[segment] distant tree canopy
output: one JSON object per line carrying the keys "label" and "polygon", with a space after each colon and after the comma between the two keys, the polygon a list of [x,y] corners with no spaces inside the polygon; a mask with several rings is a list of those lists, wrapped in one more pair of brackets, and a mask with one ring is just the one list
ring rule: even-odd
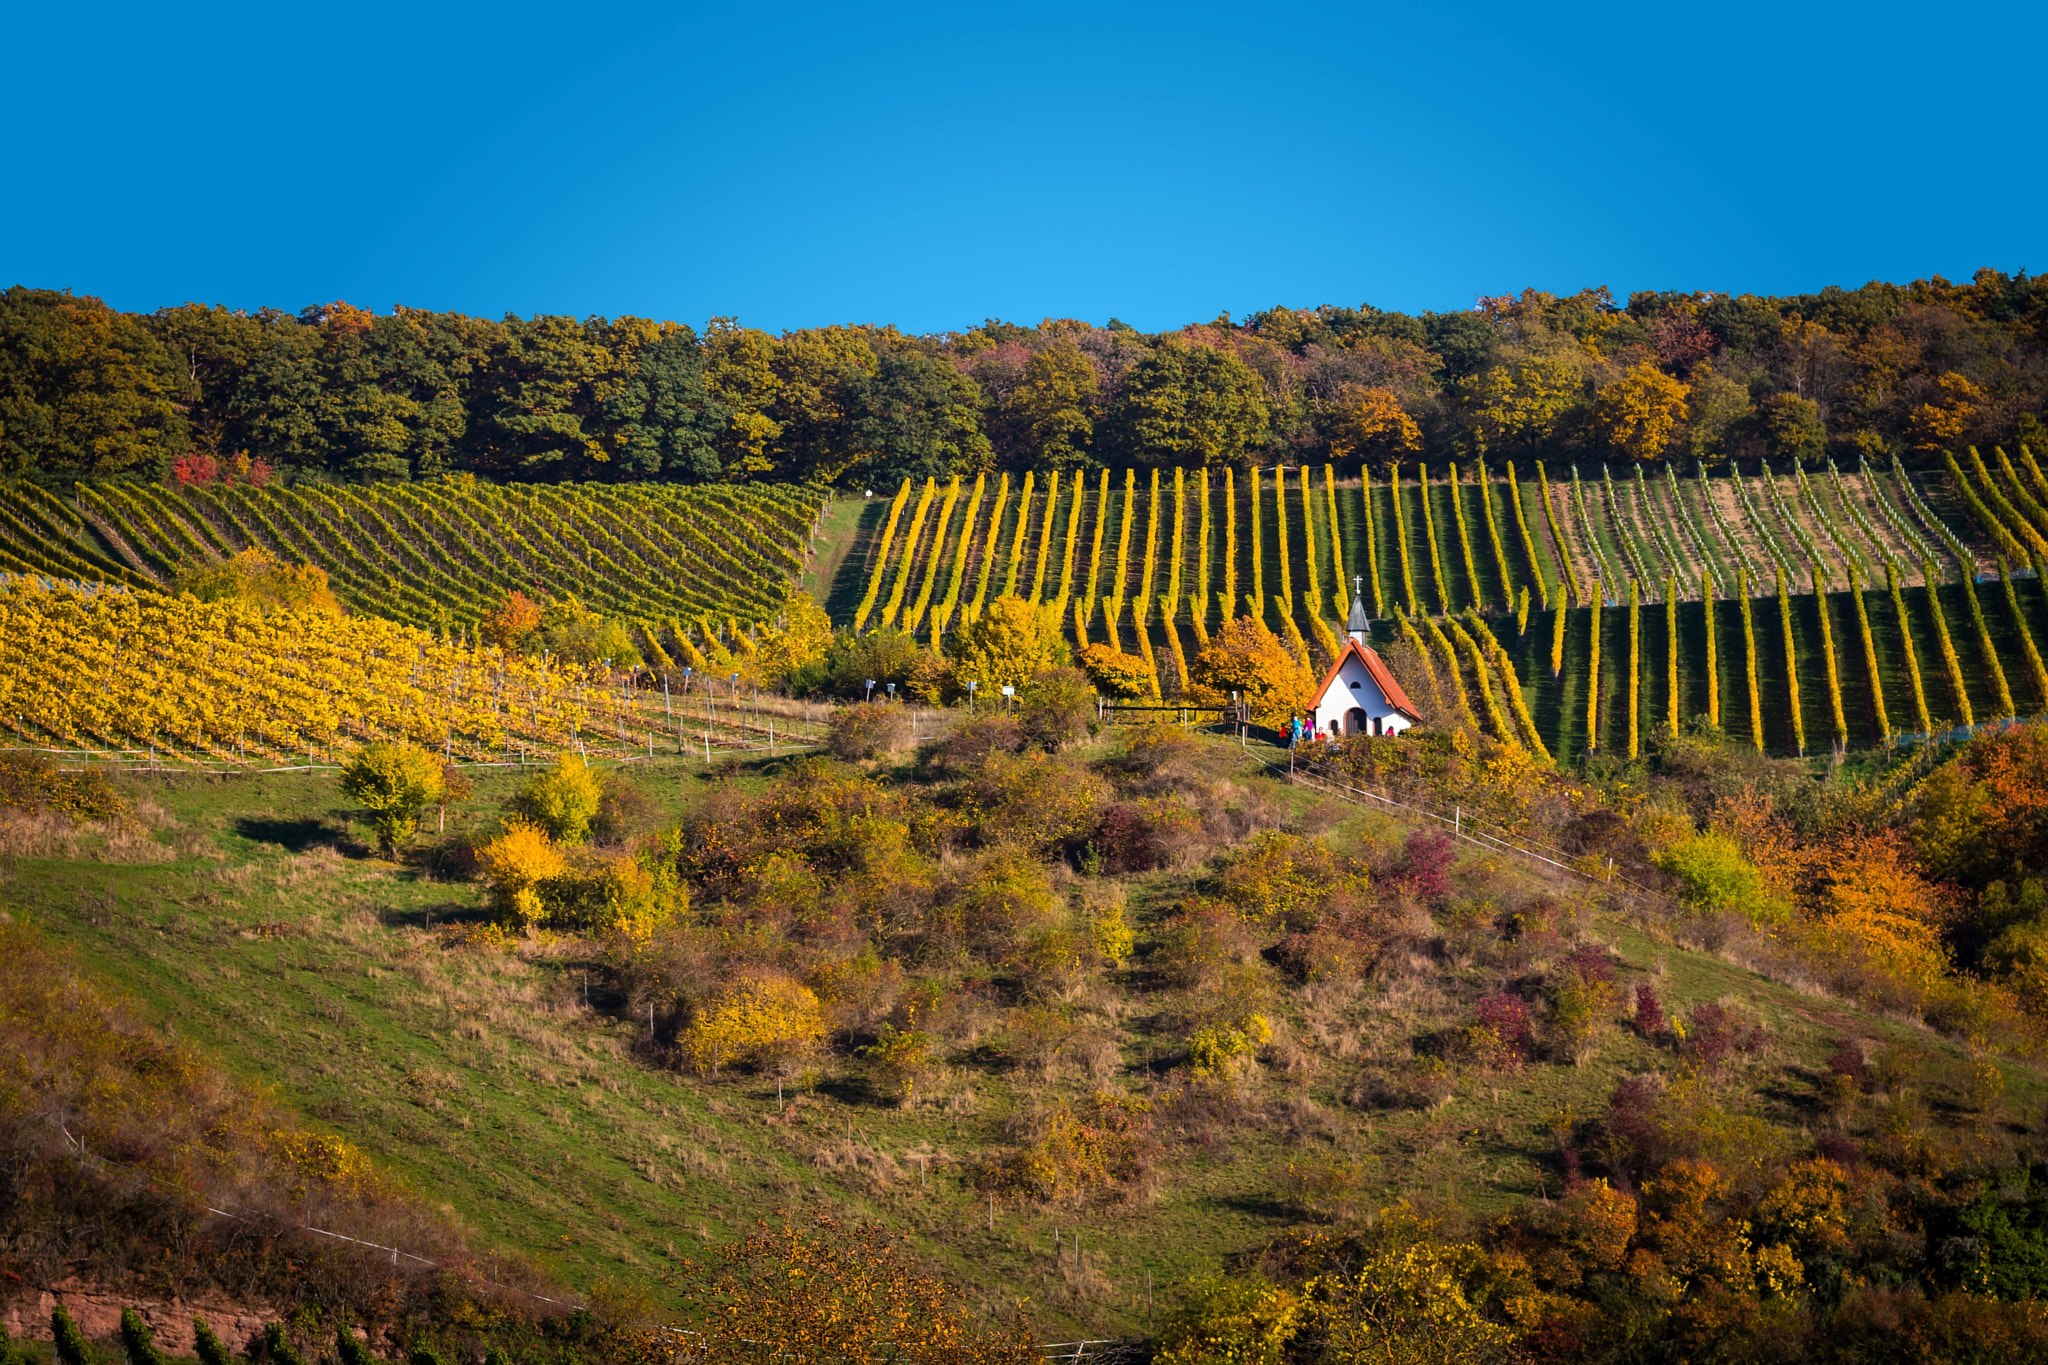
{"label": "distant tree canopy", "polygon": [[1110,464],[1257,464],[1529,454],[1623,459],[1902,454],[2048,438],[2048,282],[1984,269],[1967,285],[1932,279],[1784,297],[1646,291],[1618,304],[1606,289],[1483,298],[1473,310],[1412,316],[1365,307],[1278,308],[1152,334],[1058,318],[1030,327],[991,320],[966,332],[913,336],[888,326],[835,326],[773,335],[716,317],[703,328],[631,317],[482,319],[402,308],[382,316],[339,302],[291,313],[189,304],[144,315],[116,313],[94,298],[16,286],[0,295],[0,477],[161,476],[178,457],[253,458],[281,472],[360,480],[405,479],[463,470],[502,480],[824,481],[848,487],[996,468],[1091,469]]}

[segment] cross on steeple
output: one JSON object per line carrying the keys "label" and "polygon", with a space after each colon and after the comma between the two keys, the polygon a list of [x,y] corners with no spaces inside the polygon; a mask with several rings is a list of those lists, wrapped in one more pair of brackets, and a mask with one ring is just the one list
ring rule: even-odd
{"label": "cross on steeple", "polygon": [[1370,629],[1370,618],[1367,616],[1362,597],[1362,575],[1354,578],[1354,591],[1345,627],[1348,636],[1362,645],[1365,643]]}

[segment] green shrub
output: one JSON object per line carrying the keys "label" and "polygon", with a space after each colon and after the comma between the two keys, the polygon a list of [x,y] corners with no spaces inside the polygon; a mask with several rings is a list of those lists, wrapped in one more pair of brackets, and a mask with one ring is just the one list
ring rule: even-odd
{"label": "green shrub", "polygon": [[554,766],[528,779],[513,800],[514,809],[545,831],[560,845],[582,844],[602,802],[603,792],[599,780],[580,755],[564,752]]}
{"label": "green shrub", "polygon": [[1769,892],[1757,868],[1745,858],[1738,844],[1726,835],[1711,831],[1693,834],[1652,855],[1655,865],[1682,882],[1682,898],[1688,907],[1702,913],[1737,913],[1754,923],[1779,922],[1789,917],[1785,905]]}
{"label": "green shrub", "polygon": [[151,1330],[134,1307],[124,1307],[121,1320],[120,1334],[127,1365],[168,1365],[168,1358],[155,1347]]}
{"label": "green shrub", "polygon": [[1054,751],[1097,731],[1097,696],[1086,674],[1076,668],[1058,668],[1038,675],[1022,688],[1019,718],[1031,739],[1049,751]]}
{"label": "green shrub", "polygon": [[1218,1276],[1194,1285],[1183,1305],[1162,1327],[1154,1365],[1278,1365],[1286,1356],[1287,1346],[1302,1326],[1303,1306],[1296,1292],[1272,1284],[1261,1277]]}
{"label": "green shrub", "polygon": [[439,759],[423,749],[402,741],[381,741],[362,748],[344,767],[341,780],[342,793],[369,811],[371,823],[387,853],[412,837],[423,806],[441,799],[445,788],[443,770]]}
{"label": "green shrub", "polygon": [[203,1365],[233,1365],[233,1355],[227,1346],[204,1320],[194,1316],[195,1353]]}
{"label": "green shrub", "polygon": [[308,1365],[304,1358],[291,1342],[282,1323],[274,1321],[266,1325],[264,1335],[266,1358],[274,1365]]}
{"label": "green shrub", "polygon": [[1249,1013],[1234,1023],[1218,1022],[1199,1028],[1187,1041],[1189,1072],[1197,1078],[1230,1075],[1251,1064],[1258,1050],[1272,1039],[1272,1028],[1265,1016],[1258,1013]]}
{"label": "green shrub", "polygon": [[885,756],[902,748],[909,740],[909,720],[901,705],[882,702],[870,702],[843,707],[835,711],[828,722],[827,751],[837,758],[847,761],[865,761]]}
{"label": "green shrub", "polygon": [[59,1304],[52,1311],[53,1342],[56,1359],[62,1365],[93,1365],[94,1358],[77,1324],[63,1305]]}

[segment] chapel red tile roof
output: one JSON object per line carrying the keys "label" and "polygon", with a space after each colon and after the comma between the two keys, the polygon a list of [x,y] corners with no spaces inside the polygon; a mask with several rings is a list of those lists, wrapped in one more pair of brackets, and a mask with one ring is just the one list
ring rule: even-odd
{"label": "chapel red tile roof", "polygon": [[1330,666],[1315,693],[1318,705],[1335,681],[1345,659],[1355,653],[1388,702],[1413,722],[1419,723],[1420,719],[1414,705],[1376,652],[1347,636],[1344,648]]}

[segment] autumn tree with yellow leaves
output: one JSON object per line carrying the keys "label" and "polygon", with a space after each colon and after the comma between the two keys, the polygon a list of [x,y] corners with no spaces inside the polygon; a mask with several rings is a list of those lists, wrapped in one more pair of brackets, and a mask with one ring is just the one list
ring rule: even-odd
{"label": "autumn tree with yellow leaves", "polygon": [[1688,387],[1647,361],[1629,367],[1622,376],[1600,391],[1594,402],[1592,420],[1600,440],[1617,452],[1639,460],[1652,458],[1662,453],[1688,417]]}

